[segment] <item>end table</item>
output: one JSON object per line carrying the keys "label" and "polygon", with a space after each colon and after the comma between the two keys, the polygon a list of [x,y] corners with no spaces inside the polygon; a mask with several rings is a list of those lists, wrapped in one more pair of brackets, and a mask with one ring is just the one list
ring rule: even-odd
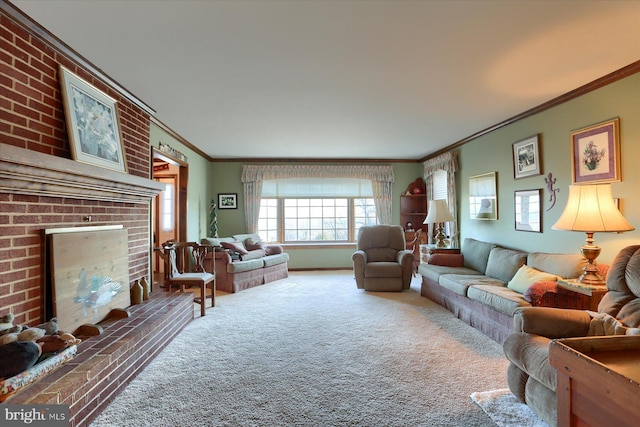
{"label": "end table", "polygon": [[607,291],[606,286],[600,286],[584,284],[580,283],[576,280],[568,280],[559,280],[557,283],[559,296],[563,297],[568,300],[573,300],[575,303],[569,306],[560,308],[571,308],[595,311],[597,311],[599,303]]}

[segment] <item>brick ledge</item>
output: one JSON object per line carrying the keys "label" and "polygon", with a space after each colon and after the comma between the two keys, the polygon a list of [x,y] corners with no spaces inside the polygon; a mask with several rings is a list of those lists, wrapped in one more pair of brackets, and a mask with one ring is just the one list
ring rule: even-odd
{"label": "brick ledge", "polygon": [[70,427],[87,426],[105,408],[148,363],[156,357],[177,334],[194,318],[193,297],[192,293],[170,293],[159,291],[152,293],[149,299],[142,304],[129,307],[131,317],[122,319],[107,320],[100,325],[105,329],[101,335],[88,338],[78,345],[78,353],[76,357],[39,380],[19,391],[4,402],[12,404],[64,404],[70,406]]}

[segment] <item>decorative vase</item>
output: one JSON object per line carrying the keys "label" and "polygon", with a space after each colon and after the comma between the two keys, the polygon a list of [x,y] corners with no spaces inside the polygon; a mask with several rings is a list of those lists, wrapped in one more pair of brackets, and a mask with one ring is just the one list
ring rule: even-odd
{"label": "decorative vase", "polygon": [[139,280],[136,279],[133,284],[130,291],[131,295],[131,303],[135,305],[135,304],[139,304],[142,303],[143,299],[143,288]]}
{"label": "decorative vase", "polygon": [[143,289],[143,300],[148,300],[151,292],[151,286],[149,282],[147,280],[144,276],[141,280],[141,285]]}

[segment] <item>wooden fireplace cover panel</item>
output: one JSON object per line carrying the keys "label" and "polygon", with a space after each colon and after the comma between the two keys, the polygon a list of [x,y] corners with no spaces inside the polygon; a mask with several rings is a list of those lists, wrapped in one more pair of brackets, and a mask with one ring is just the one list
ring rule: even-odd
{"label": "wooden fireplace cover panel", "polygon": [[106,317],[113,308],[125,308],[131,305],[129,288],[128,233],[126,229],[113,230],[94,231],[53,234],[50,236],[52,287],[52,303],[53,315],[57,317],[60,331],[74,332],[82,324],[97,324]]}

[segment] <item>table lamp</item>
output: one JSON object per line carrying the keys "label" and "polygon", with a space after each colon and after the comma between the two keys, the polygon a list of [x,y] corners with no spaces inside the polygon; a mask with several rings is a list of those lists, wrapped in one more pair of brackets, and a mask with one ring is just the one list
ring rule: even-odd
{"label": "table lamp", "polygon": [[596,185],[569,185],[569,194],[567,204],[562,214],[552,228],[560,230],[581,231],[587,233],[586,244],[579,249],[588,262],[577,282],[591,285],[606,285],[605,280],[599,275],[595,260],[601,252],[601,248],[594,244],[593,233],[598,232],[620,232],[634,230],[634,227],[630,225],[617,208],[614,202],[610,184],[600,184]]}
{"label": "table lamp", "polygon": [[428,206],[428,214],[423,223],[424,224],[437,224],[436,229],[436,235],[434,236],[436,241],[436,248],[443,248],[447,246],[444,241],[445,237],[443,230],[442,223],[455,220],[449,210],[445,199],[439,199],[437,200],[430,200]]}

